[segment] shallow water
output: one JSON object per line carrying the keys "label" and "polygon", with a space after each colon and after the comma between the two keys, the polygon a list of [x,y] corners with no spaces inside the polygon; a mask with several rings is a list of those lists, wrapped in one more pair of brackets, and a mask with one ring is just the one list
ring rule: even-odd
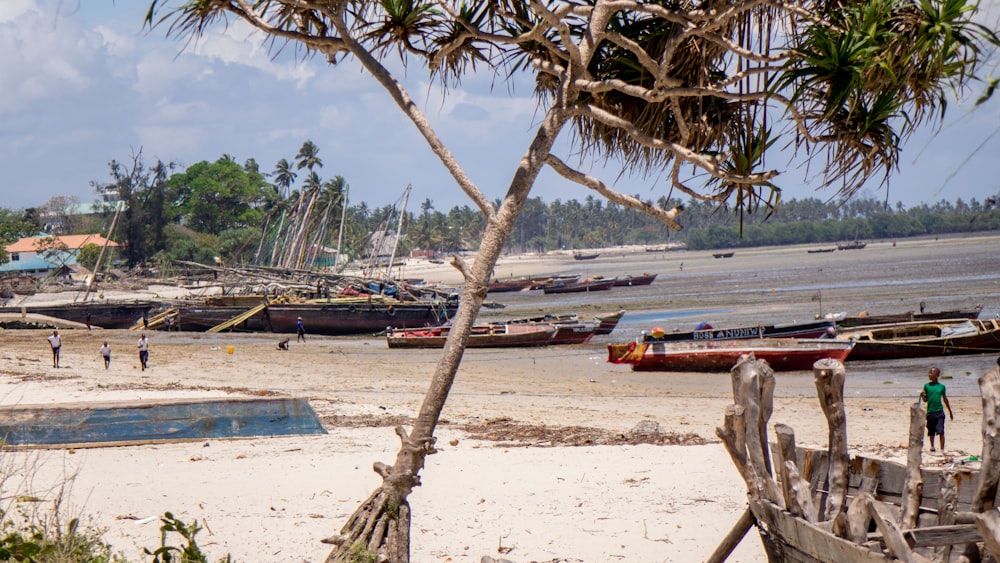
{"label": "shallow water", "polygon": [[[583,316],[621,309],[628,311],[612,335],[596,337],[579,353],[600,357],[608,343],[628,341],[659,325],[669,330],[692,330],[699,321],[706,321],[717,327],[802,322],[830,312],[885,314],[919,310],[921,302],[928,311],[967,309],[981,304],[986,314],[995,315],[1000,305],[1000,235],[978,236],[870,242],[866,249],[818,254],[806,253],[813,245],[738,250],[732,259],[714,259],[711,252],[620,253],[606,252],[583,267],[569,256],[557,273],[581,273],[585,276],[612,276],[653,272],[660,274],[651,286],[623,287],[592,293],[548,295],[534,291],[490,295],[487,300],[505,304],[505,309],[484,310],[481,317],[493,320],[550,313],[578,312]],[[977,376],[997,364],[996,354],[846,363],[848,377],[845,394],[858,397],[917,397],[930,365],[940,366],[950,396],[979,396]],[[808,372],[779,373],[778,395],[816,396],[812,374]],[[704,374],[655,373],[645,377],[712,377]],[[627,366],[606,365],[609,374],[622,376],[629,372]]]}

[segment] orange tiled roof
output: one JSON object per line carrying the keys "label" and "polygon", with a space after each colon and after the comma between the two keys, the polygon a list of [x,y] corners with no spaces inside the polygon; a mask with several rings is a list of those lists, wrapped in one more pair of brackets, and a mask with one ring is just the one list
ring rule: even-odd
{"label": "orange tiled roof", "polygon": [[[92,243],[103,246],[107,240],[99,234],[83,234],[81,235],[67,235],[55,237],[61,241],[69,250],[76,250],[87,244]],[[43,237],[25,237],[5,247],[6,251],[10,253],[19,252],[37,252],[36,242]],[[112,247],[119,247],[118,243],[111,241],[107,244]]]}

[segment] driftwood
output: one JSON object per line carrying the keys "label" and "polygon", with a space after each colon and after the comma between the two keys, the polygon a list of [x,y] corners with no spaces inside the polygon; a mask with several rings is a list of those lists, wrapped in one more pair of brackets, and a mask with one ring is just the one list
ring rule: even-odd
{"label": "driftwood", "polygon": [[846,499],[848,484],[850,458],[848,451],[846,429],[846,416],[843,400],[843,392],[845,376],[845,370],[842,363],[836,360],[825,359],[817,361],[814,365],[814,379],[820,401],[820,405],[827,419],[829,431],[828,447],[830,458],[828,477],[829,489],[823,520],[832,522],[834,533],[841,537],[847,536],[846,509]]}
{"label": "driftwood", "polygon": [[903,531],[917,527],[917,522],[921,499],[923,495],[923,481],[920,473],[923,439],[922,440],[924,426],[926,419],[926,412],[921,403],[917,402],[910,406],[910,416],[909,439],[907,457],[907,475],[904,485],[902,511],[900,518],[900,525]]}
{"label": "driftwood", "polygon": [[980,469],[976,495],[972,504],[972,512],[982,512],[994,508],[997,503],[998,482],[1000,482],[1000,428],[1000,370],[994,368],[981,376],[978,381],[982,399],[983,414],[982,427],[983,440],[982,451],[980,458]]}
{"label": "driftwood", "polygon": [[763,414],[770,414],[773,410],[773,405],[769,404],[761,408],[761,398],[772,399],[773,395],[762,391],[760,384],[760,371],[770,372],[770,368],[766,366],[766,362],[755,360],[751,354],[742,357],[731,371],[735,401],[744,408],[744,424],[746,440],[746,447],[750,469],[757,483],[763,497],[779,505],[783,504],[781,493],[770,472],[770,463],[765,458],[766,429],[764,434],[761,429],[766,427],[766,420],[763,420]]}
{"label": "driftwood", "polygon": [[[958,489],[954,471],[947,471],[944,476],[941,484],[938,508],[938,526],[950,526],[956,523],[956,509],[958,497]],[[934,561],[949,561],[953,544],[939,546],[935,551]]]}

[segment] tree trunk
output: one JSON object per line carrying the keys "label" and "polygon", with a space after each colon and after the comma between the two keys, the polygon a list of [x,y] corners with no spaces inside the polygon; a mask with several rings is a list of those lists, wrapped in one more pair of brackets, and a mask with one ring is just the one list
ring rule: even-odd
{"label": "tree trunk", "polygon": [[[490,276],[557,135],[566,121],[565,113],[553,106],[547,113],[526,153],[519,163],[500,208],[495,213],[488,213],[487,229],[470,270],[456,257],[452,263],[463,271],[465,282],[458,310],[452,321],[452,327],[417,417],[409,434],[401,427],[396,429],[402,443],[394,465],[375,464],[375,469],[383,478],[382,484],[352,515],[339,534],[329,541],[337,546],[327,556],[327,563],[354,561],[359,550],[366,550],[366,554],[391,563],[405,563],[409,561],[409,520],[401,520],[403,514],[409,515],[408,497],[413,488],[420,485],[419,472],[424,467],[426,456],[434,452],[434,432],[460,364],[475,318],[486,295]],[[457,167],[451,156],[436,139],[423,117],[403,90],[369,53],[359,47],[350,49],[364,66],[383,83],[400,106],[427,138],[434,151],[451,170]],[[339,30],[348,43],[352,42],[345,28]]]}

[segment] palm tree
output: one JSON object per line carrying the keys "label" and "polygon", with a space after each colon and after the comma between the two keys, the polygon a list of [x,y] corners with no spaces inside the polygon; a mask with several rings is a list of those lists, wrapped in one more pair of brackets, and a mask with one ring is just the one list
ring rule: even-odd
{"label": "palm tree", "polygon": [[[434,453],[434,433],[455,378],[476,315],[484,299],[489,277],[543,167],[618,204],[647,213],[675,231],[682,208],[663,209],[615,190],[611,185],[574,167],[555,151],[557,136],[567,131],[567,152],[585,166],[593,159],[621,161],[625,173],[649,173],[670,179],[664,190],[748,212],[779,205],[778,172],[766,157],[772,148],[790,146],[804,159],[821,159],[824,185],[831,185],[848,198],[870,178],[894,171],[903,142],[920,126],[944,110],[946,89],[961,91],[975,80],[988,45],[1000,43],[992,31],[972,23],[977,8],[965,0],[941,0],[949,9],[938,10],[935,0],[914,4],[885,0],[856,3],[766,0],[747,3],[582,0],[578,2],[456,2],[442,1],[332,2],[325,0],[262,0],[254,3],[189,0],[172,9],[153,1],[146,22],[169,22],[168,33],[196,36],[234,16],[263,31],[271,40],[297,42],[335,65],[350,56],[382,85],[487,222],[477,255],[471,265],[454,258],[466,281],[447,342],[411,430],[396,429],[402,444],[393,464],[375,464],[383,482],[346,522],[327,561],[346,561],[357,555],[394,561],[409,561],[409,498],[428,455]],[[509,181],[505,197],[493,203],[472,181],[391,70],[398,55],[405,70],[418,69],[417,58],[446,89],[480,69],[502,75],[533,71],[539,107],[534,134]]]}
{"label": "palm tree", "polygon": [[307,168],[311,172],[316,167],[322,168],[323,164],[322,161],[318,156],[319,149],[311,140],[307,140],[302,145],[296,157],[297,161],[297,169]]}
{"label": "palm tree", "polygon": [[285,158],[281,158],[276,164],[273,174],[276,185],[280,187],[281,191],[283,197],[287,197],[291,186],[295,181],[297,174],[292,170],[291,165]]}

